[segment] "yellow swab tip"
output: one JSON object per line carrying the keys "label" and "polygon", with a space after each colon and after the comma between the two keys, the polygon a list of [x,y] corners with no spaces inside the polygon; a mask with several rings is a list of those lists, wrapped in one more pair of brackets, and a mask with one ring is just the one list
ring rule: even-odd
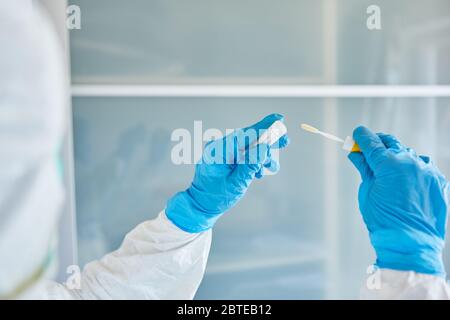
{"label": "yellow swab tip", "polygon": [[305,123],[301,124],[301,128],[306,131],[308,131],[314,133],[318,133],[319,131],[318,129],[314,127],[307,124],[303,124]]}
{"label": "yellow swab tip", "polygon": [[355,143],[352,147],[351,152],[361,152],[359,145]]}

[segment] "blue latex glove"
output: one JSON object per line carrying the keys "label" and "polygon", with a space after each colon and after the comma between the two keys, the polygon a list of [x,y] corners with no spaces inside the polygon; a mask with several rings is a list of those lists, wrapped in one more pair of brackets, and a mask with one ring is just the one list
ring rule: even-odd
{"label": "blue latex glove", "polygon": [[413,150],[402,145],[395,137],[385,134],[375,134],[365,127],[358,127],[353,134],[354,139],[363,153],[351,152],[348,157],[361,174],[362,180],[359,191],[359,206],[365,223],[368,229],[371,242],[377,255],[376,265],[381,268],[410,271],[441,276],[445,276],[445,272],[442,257],[446,229],[449,183],[427,156],[417,156]]}
{"label": "blue latex glove", "polygon": [[284,148],[289,142],[287,135],[282,136],[277,142],[271,146],[260,144],[255,147],[251,148],[253,142],[257,140],[260,134],[277,120],[284,121],[283,115],[272,114],[252,126],[237,130],[223,138],[208,143],[205,147],[201,161],[197,164],[193,182],[187,190],[178,193],[167,202],[166,215],[175,225],[187,232],[196,233],[211,229],[221,215],[231,208],[243,197],[254,178],[262,178],[264,168],[274,172],[279,171],[279,163],[271,155],[271,148]]}

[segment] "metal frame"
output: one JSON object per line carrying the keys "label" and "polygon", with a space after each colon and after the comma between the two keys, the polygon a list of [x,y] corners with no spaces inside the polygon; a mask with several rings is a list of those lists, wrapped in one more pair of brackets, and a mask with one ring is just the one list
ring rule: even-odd
{"label": "metal frame", "polygon": [[271,85],[72,85],[72,97],[275,97],[279,98],[286,97],[297,97],[306,98],[310,97],[325,98],[329,97],[333,98],[338,97],[450,97],[450,86],[444,85],[418,85],[410,86],[396,85],[394,86],[384,85]]}

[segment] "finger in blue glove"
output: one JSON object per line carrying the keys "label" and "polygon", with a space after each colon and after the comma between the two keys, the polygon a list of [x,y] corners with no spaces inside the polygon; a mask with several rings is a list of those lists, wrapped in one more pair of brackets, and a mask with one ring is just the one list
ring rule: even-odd
{"label": "finger in blue glove", "polygon": [[273,145],[261,144],[251,147],[260,136],[266,130],[276,121],[284,121],[283,115],[272,114],[253,125],[243,129],[239,129],[221,139],[210,142],[206,145],[202,160],[196,165],[195,174],[191,185],[187,190],[178,193],[169,200],[166,207],[166,214],[169,219],[182,230],[193,233],[201,232],[210,229],[221,216],[230,209],[244,196],[253,180],[262,177],[264,167],[274,172],[278,171],[280,166],[277,160],[272,157],[271,148],[285,148],[289,143],[288,135],[284,135]]}

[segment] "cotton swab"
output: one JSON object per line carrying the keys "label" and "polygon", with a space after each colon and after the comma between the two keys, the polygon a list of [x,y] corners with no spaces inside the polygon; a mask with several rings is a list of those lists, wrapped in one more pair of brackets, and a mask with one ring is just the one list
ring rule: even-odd
{"label": "cotton swab", "polygon": [[332,140],[343,144],[343,149],[352,152],[360,152],[359,146],[355,143],[353,139],[349,136],[344,140],[336,136],[329,133],[323,132],[316,128],[310,125],[302,123],[301,126],[302,129],[311,133],[318,134],[322,136]]}

